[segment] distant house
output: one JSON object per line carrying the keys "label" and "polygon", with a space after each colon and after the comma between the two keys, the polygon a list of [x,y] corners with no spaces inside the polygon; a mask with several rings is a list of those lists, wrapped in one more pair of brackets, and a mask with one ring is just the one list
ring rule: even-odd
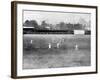
{"label": "distant house", "polygon": [[74,30],[74,34],[85,34],[85,30]]}
{"label": "distant house", "polygon": [[23,29],[23,34],[28,34],[33,33],[34,27],[32,26],[33,27],[28,27],[24,26]]}
{"label": "distant house", "polygon": [[89,35],[91,34],[91,31],[89,30],[74,30],[74,34],[78,34]]}

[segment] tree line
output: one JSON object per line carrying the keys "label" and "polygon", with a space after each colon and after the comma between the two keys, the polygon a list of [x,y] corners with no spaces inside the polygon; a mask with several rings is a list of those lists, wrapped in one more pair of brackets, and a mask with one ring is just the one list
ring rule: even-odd
{"label": "tree line", "polygon": [[70,23],[60,22],[59,23],[54,25],[46,22],[47,21],[42,21],[40,25],[38,23],[36,20],[26,20],[23,24],[23,26],[29,27],[33,27],[35,31],[36,30],[84,30],[87,26],[83,24],[79,23],[73,23],[75,24]]}

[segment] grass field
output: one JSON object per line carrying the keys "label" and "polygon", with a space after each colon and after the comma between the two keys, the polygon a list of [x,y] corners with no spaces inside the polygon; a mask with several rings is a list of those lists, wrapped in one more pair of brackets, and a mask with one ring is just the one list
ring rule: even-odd
{"label": "grass field", "polygon": [[[30,34],[30,35],[25,34],[23,37],[23,42],[24,40],[23,44],[24,48],[23,49],[23,69],[32,69],[49,68],[54,68],[69,67],[86,66],[90,66],[91,64],[90,43],[90,35],[34,35]],[[56,48],[56,43],[57,43],[62,39],[64,40],[61,43],[59,48]],[[51,43],[52,44],[52,48],[49,49],[48,47],[48,43]],[[78,47],[76,50],[75,45],[78,45]],[[31,41],[32,39],[32,43],[30,43]]]}

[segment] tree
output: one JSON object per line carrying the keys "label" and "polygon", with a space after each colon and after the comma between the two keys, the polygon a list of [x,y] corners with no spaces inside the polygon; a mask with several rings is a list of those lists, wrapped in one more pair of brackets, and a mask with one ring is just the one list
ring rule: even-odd
{"label": "tree", "polygon": [[36,30],[38,28],[38,24],[36,20],[31,20],[30,22],[30,26],[34,27]]}
{"label": "tree", "polygon": [[65,30],[66,28],[66,26],[64,22],[60,22],[60,28],[61,30]]}
{"label": "tree", "polygon": [[66,24],[66,29],[71,30],[75,29],[74,28],[73,24],[69,23]]}
{"label": "tree", "polygon": [[31,27],[35,27],[33,28],[38,29],[39,26],[36,20],[29,20],[31,21],[28,20],[27,19],[23,25],[24,26]]}
{"label": "tree", "polygon": [[28,20],[27,19],[23,25],[24,26],[28,26],[30,21]]}
{"label": "tree", "polygon": [[85,19],[81,18],[79,20],[79,24],[83,25],[79,27],[81,27],[81,29],[83,29],[83,30],[87,28],[87,25],[88,23]]}
{"label": "tree", "polygon": [[46,27],[46,25],[47,25],[45,21],[42,21],[41,25],[42,27]]}
{"label": "tree", "polygon": [[78,24],[74,24],[74,29],[78,30],[82,30],[83,28],[82,29],[82,24],[76,23]]}
{"label": "tree", "polygon": [[44,21],[42,21],[40,29],[41,29],[45,30],[47,25],[49,25]]}

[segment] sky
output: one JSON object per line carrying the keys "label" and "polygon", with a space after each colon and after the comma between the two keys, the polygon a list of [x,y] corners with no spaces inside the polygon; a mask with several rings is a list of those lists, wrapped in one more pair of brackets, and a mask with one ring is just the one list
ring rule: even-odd
{"label": "sky", "polygon": [[91,14],[87,13],[77,13],[73,12],[75,13],[69,12],[56,12],[48,11],[50,12],[44,11],[33,11],[25,10],[27,11],[23,11],[23,22],[25,22],[27,20],[35,20],[39,23],[37,24],[41,24],[41,22],[45,20],[47,23],[52,24],[58,24],[60,22],[71,23],[75,24],[73,23],[77,23],[82,22],[80,23],[84,22],[83,23],[87,22],[88,23],[91,19]]}

